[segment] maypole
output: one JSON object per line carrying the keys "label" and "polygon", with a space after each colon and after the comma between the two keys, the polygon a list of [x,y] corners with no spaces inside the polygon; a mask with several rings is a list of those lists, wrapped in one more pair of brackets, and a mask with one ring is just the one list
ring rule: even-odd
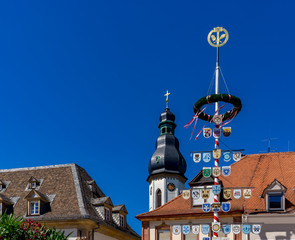
{"label": "maypole", "polygon": [[[221,27],[217,27],[212,30],[208,35],[208,41],[210,45],[217,48],[216,66],[215,73],[215,95],[219,94],[219,47],[224,45],[227,42],[228,38],[228,33],[225,29]],[[219,103],[217,100],[215,103],[215,116],[219,116]],[[215,138],[215,150],[219,149],[219,139],[216,135]],[[214,223],[220,222],[219,221],[218,214],[217,210],[215,213],[214,211]],[[219,194],[215,194],[214,197],[214,203],[218,203],[219,201]],[[219,179],[218,177],[214,177],[214,185],[219,185]],[[215,165],[214,165],[216,168],[219,167],[219,158],[215,158]],[[214,123],[216,123],[215,127],[218,129],[220,124],[219,122],[215,120]],[[214,231],[214,237],[218,237],[218,233]],[[223,32],[223,34],[219,34]]]}

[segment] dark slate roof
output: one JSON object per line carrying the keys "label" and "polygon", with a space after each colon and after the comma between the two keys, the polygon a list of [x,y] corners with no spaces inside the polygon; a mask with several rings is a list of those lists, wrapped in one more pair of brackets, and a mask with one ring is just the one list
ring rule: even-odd
{"label": "dark slate roof", "polygon": [[165,125],[169,126],[173,129],[171,133],[167,134],[163,134],[159,136],[156,142],[156,149],[151,158],[149,162],[148,168],[149,174],[149,178],[154,175],[166,173],[171,174],[178,174],[186,179],[184,175],[186,171],[186,162],[179,150],[179,143],[178,139],[174,135],[174,130],[176,126],[174,122],[175,118],[174,114],[170,111],[167,107],[164,112],[161,114],[160,119],[159,128]]}
{"label": "dark slate roof", "polygon": [[25,191],[31,176],[37,179],[44,179],[38,190],[38,194],[43,197],[50,200],[51,211],[38,216],[29,216],[29,218],[38,221],[74,219],[90,219],[100,224],[111,226],[123,232],[139,238],[139,235],[132,230],[128,225],[128,229],[122,229],[114,223],[106,223],[101,219],[92,204],[93,201],[100,201],[107,198],[105,195],[83,168],[75,164],[64,164],[60,165],[56,165],[35,167],[0,170],[0,179],[3,181],[9,181],[10,183],[5,192],[0,194],[15,203],[14,208],[14,214],[26,218],[27,217],[27,201],[25,198],[30,192]]}

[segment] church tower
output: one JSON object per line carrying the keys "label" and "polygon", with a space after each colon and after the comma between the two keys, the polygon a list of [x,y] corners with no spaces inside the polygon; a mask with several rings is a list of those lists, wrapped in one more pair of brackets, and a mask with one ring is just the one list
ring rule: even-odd
{"label": "church tower", "polygon": [[167,101],[167,106],[165,110],[160,117],[160,122],[158,126],[160,130],[160,135],[157,140],[156,145],[156,149],[151,158],[148,166],[149,176],[147,180],[149,183],[149,211],[150,211],[164,204],[179,195],[184,188],[187,179],[184,175],[186,171],[186,162],[179,150],[179,143],[178,139],[174,135],[174,131],[176,127],[175,121],[175,117],[168,107],[168,98]]}

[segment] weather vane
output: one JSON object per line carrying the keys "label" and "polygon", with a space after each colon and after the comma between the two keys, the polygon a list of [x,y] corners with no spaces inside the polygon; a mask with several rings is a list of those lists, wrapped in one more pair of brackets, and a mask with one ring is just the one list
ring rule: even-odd
{"label": "weather vane", "polygon": [[166,94],[163,95],[166,96],[166,108],[168,108],[169,97],[168,96],[172,93],[167,92],[169,91],[167,90]]}

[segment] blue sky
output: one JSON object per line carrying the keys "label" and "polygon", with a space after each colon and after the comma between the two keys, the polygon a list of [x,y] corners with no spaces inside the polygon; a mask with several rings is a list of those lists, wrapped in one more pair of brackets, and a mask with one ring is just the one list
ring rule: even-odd
{"label": "blue sky", "polygon": [[[295,115],[293,110],[294,74],[294,1],[192,1],[134,1],[105,0],[100,1],[2,1],[0,9],[0,150],[1,168],[9,168],[71,163],[76,163],[86,169],[105,193],[110,196],[114,204],[126,204],[129,224],[141,234],[141,223],[133,217],[148,210],[147,164],[153,153],[155,142],[159,134],[157,127],[160,113],[165,109],[165,91],[170,90],[170,109],[176,116],[176,135],[180,142],[180,149],[188,164],[186,175],[190,181],[203,166],[194,164],[189,151],[212,150],[214,143],[213,139],[189,140],[192,128],[186,130],[183,126],[192,119],[193,104],[200,98],[206,95],[215,67],[215,50],[207,42],[207,35],[213,27],[222,26],[228,30],[230,36],[227,44],[220,49],[220,64],[231,94],[240,97],[243,103],[243,111],[231,122],[232,136],[222,140],[232,148],[244,148],[247,155],[267,150],[267,142],[261,141],[269,137],[278,138],[272,142],[272,149],[283,151],[291,150],[295,150],[293,119]],[[203,126],[200,120],[197,130]]]}

